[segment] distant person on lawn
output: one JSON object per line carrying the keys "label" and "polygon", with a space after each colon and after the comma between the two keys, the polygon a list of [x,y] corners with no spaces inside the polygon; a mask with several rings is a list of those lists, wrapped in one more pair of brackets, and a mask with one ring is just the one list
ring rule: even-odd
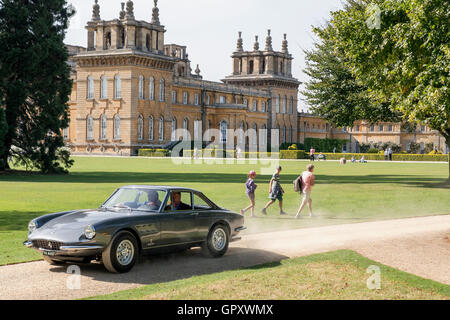
{"label": "distant person on lawn", "polygon": [[248,176],[248,179],[245,185],[246,190],[246,194],[249,199],[251,203],[248,207],[240,211],[243,216],[248,210],[251,210],[251,217],[255,217],[254,211],[255,207],[255,191],[257,187],[257,186],[254,181],[256,177],[256,172],[251,170]]}
{"label": "distant person on lawn", "polygon": [[393,159],[393,151],[390,147],[388,150],[389,156],[389,161],[392,161]]}
{"label": "distant person on lawn", "polygon": [[296,219],[299,219],[302,211],[307,204],[309,209],[310,215],[310,217],[314,217],[313,211],[312,210],[312,206],[311,191],[315,184],[315,177],[313,173],[315,167],[311,164],[307,166],[306,171],[302,173],[302,192],[303,198],[302,203],[300,207],[296,216]]}
{"label": "distant person on lawn", "polygon": [[384,152],[385,160],[386,161],[388,161],[389,152],[387,148]]}
{"label": "distant person on lawn", "polygon": [[280,212],[281,216],[286,214],[283,210],[283,195],[285,191],[284,190],[281,186],[280,181],[280,174],[282,170],[282,166],[278,166],[276,172],[274,173],[270,182],[269,193],[269,199],[271,199],[262,210],[262,212],[265,216],[267,213],[267,208],[268,208],[274,203],[275,203],[278,199],[280,208]]}
{"label": "distant person on lawn", "polygon": [[310,151],[310,159],[311,161],[315,161],[315,152],[316,152],[314,148],[311,148]]}

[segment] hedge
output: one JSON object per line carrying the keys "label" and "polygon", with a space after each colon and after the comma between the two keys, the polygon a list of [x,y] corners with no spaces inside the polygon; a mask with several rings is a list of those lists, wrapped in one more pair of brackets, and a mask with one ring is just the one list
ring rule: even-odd
{"label": "hedge", "polygon": [[[435,155],[413,154],[393,154],[392,161],[431,161],[448,162],[450,156],[446,155]],[[376,154],[348,153],[342,154],[344,153],[322,153],[326,156],[327,160],[339,160],[342,158],[349,160],[354,156],[356,160],[360,160],[363,154],[366,160],[380,160],[384,161],[385,159],[384,154]]]}
{"label": "hedge", "polygon": [[[270,158],[273,156],[280,159],[304,159],[307,157],[305,151],[301,150],[283,150],[278,153],[270,153],[248,152],[242,152],[240,155],[241,158],[260,158],[260,155],[264,155],[264,157]],[[230,158],[236,158],[236,151],[226,150],[227,151],[221,150],[198,150],[198,157],[202,157],[225,158],[225,157]],[[184,157],[193,157],[193,150],[184,150]]]}
{"label": "hedge", "polygon": [[170,151],[165,149],[139,149],[138,154],[139,157],[169,157],[170,155]]}

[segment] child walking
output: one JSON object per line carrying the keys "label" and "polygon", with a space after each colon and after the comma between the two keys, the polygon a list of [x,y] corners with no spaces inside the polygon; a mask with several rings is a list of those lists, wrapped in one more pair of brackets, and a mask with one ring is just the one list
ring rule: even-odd
{"label": "child walking", "polygon": [[241,214],[243,215],[249,210],[251,210],[251,217],[255,217],[254,211],[255,207],[255,191],[257,187],[257,186],[254,181],[256,177],[256,173],[255,171],[251,171],[248,175],[248,179],[245,185],[246,189],[246,194],[251,202],[251,205],[246,208],[241,210]]}
{"label": "child walking", "polygon": [[269,188],[269,199],[271,199],[262,210],[262,212],[265,216],[267,213],[267,208],[269,207],[278,200],[279,201],[280,213],[282,215],[286,215],[286,214],[283,210],[283,198],[284,190],[281,186],[280,181],[280,174],[282,170],[282,166],[278,166],[276,171],[272,177]]}

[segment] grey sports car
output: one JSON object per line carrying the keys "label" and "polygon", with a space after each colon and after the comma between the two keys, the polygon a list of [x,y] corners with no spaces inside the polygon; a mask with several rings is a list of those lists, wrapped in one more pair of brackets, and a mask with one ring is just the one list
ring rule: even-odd
{"label": "grey sports car", "polygon": [[35,219],[30,222],[28,238],[24,245],[42,252],[44,259],[51,264],[63,264],[67,262],[77,262],[88,263],[94,260],[102,261],[107,270],[114,273],[122,273],[130,271],[137,261],[139,254],[160,253],[187,250],[193,247],[201,247],[204,255],[212,257],[221,257],[227,252],[229,243],[240,239],[238,235],[244,228],[244,216],[219,207],[199,191],[184,188],[155,186],[126,186],[116,190],[100,208],[93,210],[79,210],[50,214]]}

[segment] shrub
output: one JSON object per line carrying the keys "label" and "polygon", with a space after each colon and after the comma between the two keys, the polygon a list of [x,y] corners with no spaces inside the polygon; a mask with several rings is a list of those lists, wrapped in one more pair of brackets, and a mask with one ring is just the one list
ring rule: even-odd
{"label": "shrub", "polygon": [[372,149],[369,149],[367,153],[374,154],[378,154],[379,152],[379,150],[375,148],[370,148]]}
{"label": "shrub", "polygon": [[285,151],[287,150],[281,150],[280,153],[280,159],[306,159],[306,152],[303,150],[291,150]]}
{"label": "shrub", "polygon": [[[447,162],[449,159],[448,155],[432,155],[410,154],[393,154],[393,161],[432,161]],[[380,154],[362,154],[349,153],[343,154],[325,153],[328,160],[340,160],[342,157],[350,161],[353,156],[358,160],[364,155],[366,160],[385,160],[384,155]]]}
{"label": "shrub", "polygon": [[296,144],[291,145],[288,149],[289,150],[298,150],[298,148]]}
{"label": "shrub", "polygon": [[333,151],[335,147],[337,152],[342,150],[344,145],[348,142],[348,140],[330,139],[307,138],[306,138],[305,140],[304,149],[302,150],[309,150],[313,147],[317,152],[333,152]]}
{"label": "shrub", "polygon": [[170,151],[165,149],[139,149],[138,154],[139,157],[169,157],[170,155]]}

